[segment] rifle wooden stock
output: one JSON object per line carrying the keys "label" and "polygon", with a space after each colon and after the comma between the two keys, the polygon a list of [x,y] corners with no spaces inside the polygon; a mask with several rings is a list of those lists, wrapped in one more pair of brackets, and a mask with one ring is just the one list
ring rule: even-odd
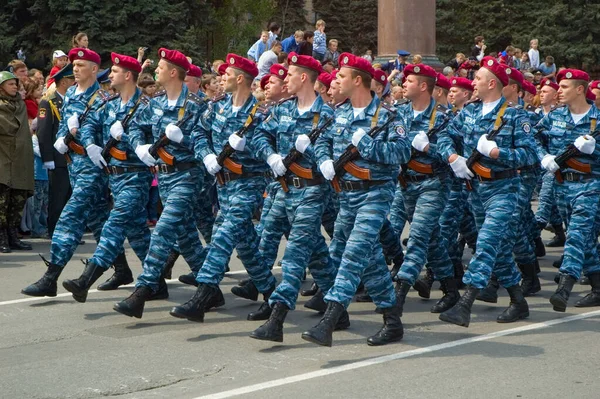
{"label": "rifle wooden stock", "polygon": [[83,155],[82,156],[86,154],[85,148],[81,145],[75,142],[76,141],[71,141],[68,145],[69,148],[74,152],[79,155]]}
{"label": "rifle wooden stock", "polygon": [[564,179],[560,170],[560,169],[555,172],[555,177],[556,181],[560,184],[562,184],[564,183]]}
{"label": "rifle wooden stock", "polygon": [[335,192],[339,193],[342,191],[341,188],[338,176],[335,176],[331,183],[335,191]]}
{"label": "rifle wooden stock", "polygon": [[419,173],[424,174],[433,174],[433,166],[429,164],[422,163],[415,160],[410,160],[407,165],[411,169]]}
{"label": "rifle wooden stock", "polygon": [[294,162],[289,165],[288,169],[297,176],[304,179],[313,179],[313,173],[311,169],[302,167],[297,163]]}
{"label": "rifle wooden stock", "polygon": [[127,155],[126,151],[124,151],[120,150],[115,147],[111,147],[109,151],[110,156],[118,160],[122,161],[126,161],[127,159]]}
{"label": "rifle wooden stock", "polygon": [[579,161],[575,159],[572,158],[565,161],[565,164],[571,168],[576,170],[582,173],[589,174],[593,171],[590,164]]}
{"label": "rifle wooden stock", "polygon": [[478,162],[477,162],[473,164],[471,169],[478,175],[485,178],[491,179],[492,177],[492,170],[489,168],[485,167]]}
{"label": "rifle wooden stock", "polygon": [[280,176],[275,179],[280,183],[280,184],[282,188],[285,193],[289,192],[289,187],[285,178],[285,174],[284,176]]}
{"label": "rifle wooden stock", "polygon": [[235,174],[240,175],[243,173],[243,167],[242,165],[235,162],[230,158],[226,158],[223,162],[223,166],[224,166],[230,171]]}
{"label": "rifle wooden stock", "polygon": [[408,185],[406,180],[402,173],[402,171],[398,176],[398,181],[402,188],[407,188]]}
{"label": "rifle wooden stock", "polygon": [[158,148],[156,153],[160,159],[168,165],[173,166],[176,161],[174,156],[170,154],[162,147]]}
{"label": "rifle wooden stock", "polygon": [[357,166],[354,162],[350,161],[350,162],[345,163],[343,167],[346,172],[353,176],[362,180],[371,180],[371,176],[370,171],[371,170]]}

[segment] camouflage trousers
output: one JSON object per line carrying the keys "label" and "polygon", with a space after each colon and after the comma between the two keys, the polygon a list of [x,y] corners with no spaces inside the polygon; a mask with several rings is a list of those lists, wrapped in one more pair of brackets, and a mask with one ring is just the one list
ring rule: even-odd
{"label": "camouflage trousers", "polygon": [[29,194],[30,193],[26,190],[11,189],[8,185],[0,184],[0,228],[15,228],[19,226],[21,221],[23,210]]}
{"label": "camouflage trousers", "polygon": [[523,171],[520,176],[521,182],[519,193],[518,207],[515,211],[513,223],[515,227],[510,229],[515,232],[516,236],[513,250],[516,263],[521,264],[533,264],[536,260],[535,252],[534,233],[536,229],[535,216],[531,208],[531,201],[538,179],[538,173],[534,171]]}
{"label": "camouflage trousers", "polygon": [[[536,223],[549,224],[553,226],[562,224],[563,222],[556,203],[556,198],[554,194],[554,189],[555,175],[552,173],[544,172],[541,178],[542,182],[541,188],[539,194],[539,200],[537,212],[535,214]],[[539,229],[534,238],[538,238],[540,235]]]}
{"label": "camouflage trousers", "polygon": [[215,221],[215,217],[213,207],[216,203],[215,186],[215,178],[205,171],[203,178],[198,181],[198,199],[194,205],[194,215],[197,228],[202,235],[206,243],[210,243],[212,236],[212,231]]}

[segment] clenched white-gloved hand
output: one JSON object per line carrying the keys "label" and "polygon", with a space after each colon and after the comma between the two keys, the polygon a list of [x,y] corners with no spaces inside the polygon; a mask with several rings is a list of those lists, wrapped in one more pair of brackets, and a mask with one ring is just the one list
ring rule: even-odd
{"label": "clenched white-gloved hand", "polygon": [[595,149],[596,142],[595,138],[589,135],[585,135],[577,138],[574,143],[575,147],[581,152],[589,155],[593,153]]}
{"label": "clenched white-gloved hand", "polygon": [[90,144],[86,149],[87,154],[90,159],[94,164],[96,166],[101,169],[107,165],[107,164],[106,160],[102,157],[101,152],[102,154],[102,148],[94,144]]}
{"label": "clenched white-gloved hand", "polygon": [[430,144],[429,139],[426,133],[422,131],[421,130],[415,137],[412,141],[412,147],[421,152]]}
{"label": "clenched white-gloved hand", "polygon": [[121,122],[116,120],[110,128],[110,133],[113,138],[118,141],[121,141],[122,136],[124,133],[124,129]]}
{"label": "clenched white-gloved hand", "polygon": [[54,146],[54,147],[60,154],[64,154],[67,153],[69,149],[67,145],[65,143],[64,137],[60,137],[55,141]]}
{"label": "clenched white-gloved hand", "polygon": [[560,169],[559,165],[555,162],[556,155],[546,154],[541,161],[541,166],[546,170],[551,173],[553,173]]}
{"label": "clenched white-gloved hand", "polygon": [[326,179],[330,181],[334,179],[335,175],[334,162],[331,160],[326,160],[321,164],[319,168],[321,172]]}
{"label": "clenched white-gloved hand", "polygon": [[245,147],[246,143],[246,137],[241,137],[234,133],[234,134],[230,135],[228,140],[231,147],[236,151],[243,151]]}
{"label": "clenched white-gloved hand", "polygon": [[203,158],[203,162],[208,172],[213,176],[217,174],[222,168],[218,163],[216,155],[211,153],[207,155]]}
{"label": "clenched white-gloved hand", "polygon": [[283,163],[283,159],[281,155],[276,153],[270,155],[267,160],[268,165],[270,166],[273,172],[276,176],[284,176],[287,170]]}
{"label": "clenched white-gloved hand", "polygon": [[166,137],[171,141],[177,143],[181,143],[184,137],[182,132],[181,129],[174,124],[172,123],[171,123],[166,126],[165,131]]}
{"label": "clenched white-gloved hand", "polygon": [[469,180],[474,177],[473,173],[467,166],[466,160],[463,156],[458,156],[454,161],[450,163],[450,165],[455,175],[460,179],[464,179]]}
{"label": "clenched white-gloved hand", "polygon": [[70,132],[74,129],[78,129],[80,127],[79,125],[79,121],[78,119],[79,117],[77,113],[72,114],[67,120],[67,125]]}
{"label": "clenched white-gloved hand", "polygon": [[486,157],[490,157],[490,154],[493,149],[498,147],[497,143],[495,141],[487,139],[487,135],[483,135],[478,139],[477,150],[479,152]]}
{"label": "clenched white-gloved hand", "polygon": [[296,150],[303,154],[311,143],[309,138],[307,134],[303,134],[298,136],[295,142],[295,146]]}
{"label": "clenched white-gloved hand", "polygon": [[358,128],[353,134],[352,139],[352,143],[355,147],[358,146],[359,143],[362,138],[367,134],[365,130],[361,128]]}
{"label": "clenched white-gloved hand", "polygon": [[146,144],[142,145],[138,145],[135,150],[135,152],[139,159],[145,164],[150,167],[156,165],[154,164],[158,161],[149,153],[149,150],[152,145],[150,144]]}

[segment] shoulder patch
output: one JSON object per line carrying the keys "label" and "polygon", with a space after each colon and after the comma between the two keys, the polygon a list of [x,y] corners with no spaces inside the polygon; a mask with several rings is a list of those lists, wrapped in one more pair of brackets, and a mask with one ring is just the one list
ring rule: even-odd
{"label": "shoulder patch", "polygon": [[120,98],[120,94],[116,93],[117,94],[112,95],[108,98],[105,100],[108,102],[112,101],[118,98]]}
{"label": "shoulder patch", "polygon": [[111,97],[110,93],[102,89],[99,89],[97,92],[100,99],[104,101],[108,101],[110,98]]}
{"label": "shoulder patch", "polygon": [[347,99],[343,101],[334,105],[333,106],[334,109],[336,109],[340,107],[345,104],[349,103],[349,101],[351,100]]}
{"label": "shoulder patch", "polygon": [[525,133],[529,134],[531,131],[531,124],[529,122],[526,122],[522,123],[521,127]]}
{"label": "shoulder patch", "polygon": [[280,105],[286,102],[292,100],[294,100],[298,97],[294,96],[292,96],[281,100],[277,102],[277,105]]}
{"label": "shoulder patch", "polygon": [[202,98],[196,94],[192,93],[188,93],[187,100],[197,104],[201,104],[205,102],[206,100],[206,98]]}
{"label": "shoulder patch", "polygon": [[440,112],[444,113],[448,111],[448,107],[445,106],[439,103],[436,105],[436,109],[439,113]]}
{"label": "shoulder patch", "polygon": [[215,103],[219,102],[227,98],[226,94],[223,93],[210,99],[210,102]]}
{"label": "shoulder patch", "polygon": [[406,136],[406,132],[404,127],[402,124],[398,124],[395,128],[395,132],[402,138],[403,138]]}
{"label": "shoulder patch", "polygon": [[153,98],[160,97],[166,95],[166,90],[162,90],[157,92],[153,95]]}
{"label": "shoulder patch", "polygon": [[44,119],[46,116],[46,109],[44,108],[39,108],[38,117],[40,119]]}

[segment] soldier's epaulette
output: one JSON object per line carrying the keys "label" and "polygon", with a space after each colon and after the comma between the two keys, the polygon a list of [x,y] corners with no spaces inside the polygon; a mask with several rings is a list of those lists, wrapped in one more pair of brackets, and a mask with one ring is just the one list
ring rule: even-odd
{"label": "soldier's epaulette", "polygon": [[265,102],[264,102],[260,104],[259,105],[256,112],[256,113],[266,115],[269,113],[270,113],[271,103]]}
{"label": "soldier's epaulette", "polygon": [[211,104],[212,103],[215,103],[227,98],[227,95],[224,93],[221,94],[216,96],[210,99]]}
{"label": "soldier's epaulette", "polygon": [[397,109],[394,107],[382,102],[383,103],[380,103],[382,108],[388,111],[388,112],[395,113],[397,112]]}
{"label": "soldier's epaulette", "polygon": [[97,92],[98,95],[101,100],[106,102],[107,101],[108,101],[111,96],[109,92],[102,89],[98,89]]}
{"label": "soldier's epaulette", "polygon": [[475,103],[483,101],[479,98],[475,97],[476,98],[473,98],[466,102],[465,105],[466,106],[470,104],[474,104]]}
{"label": "soldier's epaulette", "polygon": [[333,108],[336,109],[337,109],[343,105],[349,102],[350,101],[349,98],[348,98],[343,101],[339,103],[333,105]]}
{"label": "soldier's epaulette", "polygon": [[549,112],[547,113],[551,113],[553,112],[561,109],[567,106],[564,104],[558,104],[553,106],[552,106]]}
{"label": "soldier's epaulette", "polygon": [[207,97],[201,97],[194,93],[188,92],[187,99],[187,101],[190,101],[197,104],[201,104],[207,101]]}
{"label": "soldier's epaulette", "polygon": [[120,98],[120,94],[118,93],[112,95],[106,99],[106,102],[109,102],[114,100],[118,98]]}
{"label": "soldier's epaulette", "polygon": [[290,96],[292,97],[285,98],[278,101],[277,104],[278,106],[286,102],[291,100],[295,100],[297,97],[298,96]]}
{"label": "soldier's epaulette", "polygon": [[528,104],[527,104],[525,108],[526,111],[535,113],[536,111],[536,107],[532,106],[534,105]]}
{"label": "soldier's epaulette", "polygon": [[155,98],[165,95],[166,95],[166,90],[161,90],[157,92],[151,97]]}
{"label": "soldier's epaulette", "polygon": [[439,112],[445,113],[450,109],[442,104],[438,103],[436,105],[436,111]]}
{"label": "soldier's epaulette", "polygon": [[520,104],[507,101],[507,106],[510,108],[519,109],[523,109],[525,108],[521,105]]}

